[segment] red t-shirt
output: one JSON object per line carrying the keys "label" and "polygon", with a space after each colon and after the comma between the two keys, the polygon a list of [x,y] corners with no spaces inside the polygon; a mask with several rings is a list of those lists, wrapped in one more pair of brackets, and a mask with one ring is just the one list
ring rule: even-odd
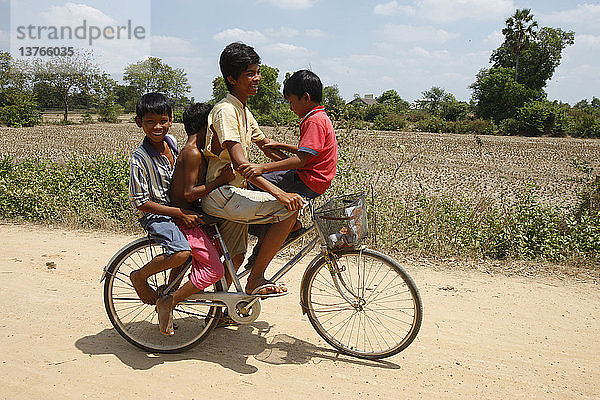
{"label": "red t-shirt", "polygon": [[325,111],[324,106],[317,106],[310,111],[300,122],[300,140],[298,146],[298,152],[306,152],[313,155],[308,161],[304,167],[297,169],[298,176],[313,191],[320,194],[324,193],[329,187],[335,175],[338,157],[337,152],[337,142],[332,123]]}

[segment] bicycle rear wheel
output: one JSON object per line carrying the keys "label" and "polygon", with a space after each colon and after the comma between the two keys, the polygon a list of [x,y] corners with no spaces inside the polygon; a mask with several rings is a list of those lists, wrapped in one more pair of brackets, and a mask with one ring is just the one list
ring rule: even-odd
{"label": "bicycle rear wheel", "polygon": [[[106,272],[106,280],[104,286],[104,303],[108,317],[119,334],[132,344],[148,352],[169,353],[176,353],[184,351],[196,345],[206,338],[215,327],[221,315],[221,307],[205,305],[193,300],[185,301],[177,305],[173,313],[173,321],[176,329],[174,336],[165,336],[160,333],[158,325],[158,318],[154,305],[148,305],[141,302],[136,293],[129,278],[131,271],[138,269],[147,263],[157,255],[163,253],[163,248],[146,237],[135,241],[124,247],[113,259]],[[154,290],[168,282],[168,270],[149,277],[148,282]],[[222,286],[220,281],[214,284],[211,290],[222,291]]]}
{"label": "bicycle rear wheel", "polygon": [[305,273],[302,283],[302,304],[311,324],[320,336],[331,345],[343,353],[364,359],[379,359],[395,355],[411,344],[416,337],[421,325],[422,317],[422,302],[417,288],[413,280],[397,262],[388,256],[370,249],[358,250],[351,249],[331,254],[335,272],[333,278],[323,257]]}

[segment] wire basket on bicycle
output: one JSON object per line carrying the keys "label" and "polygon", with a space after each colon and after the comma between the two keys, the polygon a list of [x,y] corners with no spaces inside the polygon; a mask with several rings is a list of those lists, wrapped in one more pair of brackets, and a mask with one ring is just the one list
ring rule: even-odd
{"label": "wire basket on bicycle", "polygon": [[329,249],[334,250],[350,247],[359,247],[368,234],[368,229],[367,212],[364,192],[359,193],[344,195],[332,198],[315,210],[314,215],[315,224],[320,234]]}

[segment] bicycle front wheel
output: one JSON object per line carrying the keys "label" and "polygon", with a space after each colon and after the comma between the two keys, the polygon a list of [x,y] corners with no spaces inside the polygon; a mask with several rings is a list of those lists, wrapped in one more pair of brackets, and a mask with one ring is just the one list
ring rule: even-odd
{"label": "bicycle front wheel", "polygon": [[422,317],[422,302],[415,283],[405,270],[394,260],[388,256],[370,249],[358,250],[351,249],[331,254],[334,272],[331,273],[324,258],[317,261],[305,274],[302,284],[302,304],[313,327],[324,340],[341,352],[356,357],[368,359],[379,359],[395,355],[411,344],[416,337],[421,325]]}
{"label": "bicycle front wheel", "polygon": [[[220,307],[201,304],[197,301],[191,300],[180,303],[176,306],[173,312],[173,319],[175,330],[175,335],[171,336],[162,335],[159,330],[157,313],[154,305],[144,304],[138,297],[129,278],[131,272],[142,267],[157,255],[163,253],[163,248],[150,239],[138,239],[125,247],[116,255],[106,270],[106,280],[104,286],[104,303],[108,317],[119,334],[132,344],[148,352],[169,353],[176,353],[184,351],[196,345],[206,338],[218,322],[221,315]],[[168,282],[168,270],[149,277],[148,282],[155,291]],[[213,287],[213,291],[222,291],[222,286],[219,280]]]}

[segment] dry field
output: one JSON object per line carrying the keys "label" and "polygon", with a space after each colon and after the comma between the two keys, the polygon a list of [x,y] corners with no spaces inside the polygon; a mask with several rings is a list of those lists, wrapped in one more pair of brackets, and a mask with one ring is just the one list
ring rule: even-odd
{"label": "dry field", "polygon": [[[579,175],[569,164],[574,157],[590,162],[596,172],[600,171],[600,141],[589,139],[505,137],[421,133],[338,130],[340,152],[349,155],[356,167],[365,172],[378,187],[396,191],[401,196],[423,192],[430,194],[444,194],[474,198],[491,198],[512,197],[526,186],[531,184],[544,203],[556,205],[572,204],[576,199],[577,185],[570,180]],[[0,144],[0,155],[11,155],[17,158],[36,157],[60,161],[75,157],[93,158],[98,154],[129,154],[139,143],[143,136],[134,123],[126,122],[119,124],[98,124],[65,126],[49,125],[27,128],[0,128],[4,140]],[[298,139],[294,128],[277,129],[265,127],[267,136],[293,143]],[[181,145],[186,138],[182,124],[174,124],[171,130]]]}

